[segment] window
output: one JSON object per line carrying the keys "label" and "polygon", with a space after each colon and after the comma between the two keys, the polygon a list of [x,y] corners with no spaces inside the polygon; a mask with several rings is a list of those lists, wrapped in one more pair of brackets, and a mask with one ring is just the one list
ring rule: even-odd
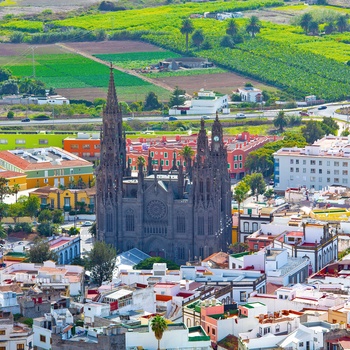
{"label": "window", "polygon": [[0,330],[0,335],[5,335],[6,333],[7,332],[3,329]]}
{"label": "window", "polygon": [[215,330],[216,329],[212,328],[212,334],[215,335]]}
{"label": "window", "polygon": [[293,172],[294,170],[294,168],[292,166],[290,169],[290,172]]}
{"label": "window", "polygon": [[344,178],[343,180],[342,178],[342,183],[345,184],[349,183],[348,182],[348,179]]}
{"label": "window", "polygon": [[234,157],[234,161],[237,161],[238,160],[238,156],[236,154]]}
{"label": "window", "polygon": [[314,160],[310,160],[310,165],[316,165],[316,161]]}
{"label": "window", "polygon": [[306,173],[306,168],[303,168],[303,173]]}
{"label": "window", "polygon": [[185,259],[185,248],[183,247],[178,247],[178,259]]}
{"label": "window", "polygon": [[296,168],[295,171],[297,173],[299,173],[299,168]]}
{"label": "window", "polygon": [[238,167],[238,166],[235,162],[234,167],[236,170]]}
{"label": "window", "polygon": [[125,214],[126,231],[134,231],[134,224],[135,226],[134,219],[134,213],[132,209],[127,209],[125,213],[126,215]]}
{"label": "window", "polygon": [[25,349],[25,345],[23,344],[17,344],[17,345],[16,349],[19,350],[24,350]]}
{"label": "window", "polygon": [[330,175],[331,173],[329,169],[327,169],[327,175]]}
{"label": "window", "polygon": [[162,163],[160,163],[163,167],[164,163],[164,160],[162,158],[160,162]]}
{"label": "window", "polygon": [[293,164],[294,162],[294,160],[292,159],[290,159],[290,164]]}
{"label": "window", "polygon": [[339,175],[339,170],[334,170],[334,175]]}
{"label": "window", "polygon": [[186,232],[185,217],[183,213],[180,214],[179,213],[176,219],[176,229],[178,233],[184,233]]}
{"label": "window", "polygon": [[169,165],[169,161],[167,159],[165,162],[166,167],[167,166]]}
{"label": "window", "polygon": [[312,176],[311,178],[310,176],[310,182],[315,182],[316,178],[317,177]]}
{"label": "window", "polygon": [[348,170],[343,170],[342,173],[342,175],[348,175]]}
{"label": "window", "polygon": [[90,149],[90,144],[84,144],[82,148],[85,149]]}
{"label": "window", "polygon": [[322,169],[319,169],[319,174],[322,174]]}
{"label": "window", "polygon": [[40,341],[42,342],[46,342],[46,336],[42,335],[40,335]]}
{"label": "window", "polygon": [[277,333],[280,332],[280,325],[276,325],[275,330]]}
{"label": "window", "polygon": [[303,342],[299,342],[299,347],[303,347],[304,346]]}
{"label": "window", "polygon": [[271,327],[265,327],[264,330],[264,335],[265,335],[271,332]]}
{"label": "window", "polygon": [[317,171],[315,169],[311,169],[310,171],[311,173],[315,173]]}
{"label": "window", "polygon": [[69,207],[70,205],[70,197],[65,197],[64,200],[64,206]]}
{"label": "window", "polygon": [[327,178],[327,183],[330,183],[331,182],[330,178]]}
{"label": "window", "polygon": [[199,249],[199,256],[202,258],[204,258],[204,249],[205,248],[201,247]]}
{"label": "window", "polygon": [[299,160],[298,158],[295,162],[295,164],[299,164]]}
{"label": "window", "polygon": [[306,165],[306,160],[303,160],[303,165]]}
{"label": "window", "polygon": [[[198,218],[198,235],[204,235],[204,217],[200,216]],[[202,254],[201,256],[203,256]]]}
{"label": "window", "polygon": [[209,216],[208,219],[208,235],[213,235],[214,233],[213,218],[213,216]]}
{"label": "window", "polygon": [[290,180],[292,180],[293,182],[294,178],[293,175],[290,175]]}
{"label": "window", "polygon": [[242,159],[242,155],[240,155],[239,158],[240,162]]}
{"label": "window", "polygon": [[258,244],[254,244],[254,250],[256,250],[257,252],[258,248]]}
{"label": "window", "polygon": [[94,147],[94,149],[100,149],[100,144],[95,144]]}
{"label": "window", "polygon": [[48,140],[46,139],[39,139],[39,144],[48,144]]}
{"label": "window", "polygon": [[246,291],[241,291],[240,294],[240,301],[242,302],[246,302],[247,300],[247,298]]}
{"label": "window", "polygon": [[339,183],[339,178],[334,178],[334,183]]}
{"label": "window", "polygon": [[152,151],[151,150],[150,154],[153,159],[154,156],[154,152]]}
{"label": "window", "polygon": [[0,139],[0,144],[8,144],[8,140],[6,139]]}
{"label": "window", "polygon": [[334,164],[334,166],[339,166],[339,161],[335,161]]}
{"label": "window", "polygon": [[23,139],[16,139],[15,142],[17,144],[24,144],[27,142]]}
{"label": "window", "polygon": [[322,161],[319,161],[319,165],[323,166],[322,165]]}
{"label": "window", "polygon": [[327,161],[327,166],[330,166],[330,161]]}
{"label": "window", "polygon": [[319,176],[319,182],[322,182],[323,181],[321,176],[320,178]]}
{"label": "window", "polygon": [[71,144],[71,149],[78,149],[79,148],[78,144]]}
{"label": "window", "polygon": [[343,167],[348,167],[348,162],[344,162],[342,163]]}
{"label": "window", "polygon": [[164,152],[164,158],[168,158],[168,153],[166,152]]}
{"label": "window", "polygon": [[242,163],[240,161],[239,166],[240,170],[242,167]]}

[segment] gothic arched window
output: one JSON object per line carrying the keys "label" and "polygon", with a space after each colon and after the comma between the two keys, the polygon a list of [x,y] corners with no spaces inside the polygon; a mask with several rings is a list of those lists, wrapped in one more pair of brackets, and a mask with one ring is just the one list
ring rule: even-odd
{"label": "gothic arched window", "polygon": [[213,218],[213,217],[211,214],[208,218],[208,235],[213,235],[214,233]]}
{"label": "gothic arched window", "polygon": [[125,219],[126,227],[126,231],[131,232],[129,231],[134,231],[135,227],[134,212],[132,209],[127,209],[125,212]]}
{"label": "gothic arched window", "polygon": [[186,226],[185,213],[183,211],[179,211],[177,212],[176,221],[176,231],[179,233],[185,233],[186,231]]}

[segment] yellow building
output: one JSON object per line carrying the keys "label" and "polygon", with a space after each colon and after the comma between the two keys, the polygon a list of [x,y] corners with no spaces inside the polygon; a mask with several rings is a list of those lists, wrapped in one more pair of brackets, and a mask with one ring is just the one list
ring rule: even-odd
{"label": "yellow building", "polygon": [[4,178],[8,181],[7,185],[12,189],[15,184],[19,184],[19,191],[26,190],[27,188],[27,184],[26,180],[27,176],[26,174],[20,172],[4,170],[0,170],[0,177]]}
{"label": "yellow building", "polygon": [[63,186],[67,187],[74,183],[84,182],[87,185],[93,178],[93,164],[75,155],[56,147],[20,150],[0,151],[0,166],[9,171],[21,173],[26,176],[27,185],[27,189],[45,186],[52,186],[56,187]]}
{"label": "yellow building", "polygon": [[30,196],[35,196],[39,197],[40,201],[41,208],[60,209],[67,211],[76,210],[78,213],[83,211],[87,213],[94,213],[95,207],[95,199],[96,191],[95,187],[91,188],[81,189],[70,189],[62,190],[58,188],[52,188],[48,186],[46,187],[38,188],[30,193]]}

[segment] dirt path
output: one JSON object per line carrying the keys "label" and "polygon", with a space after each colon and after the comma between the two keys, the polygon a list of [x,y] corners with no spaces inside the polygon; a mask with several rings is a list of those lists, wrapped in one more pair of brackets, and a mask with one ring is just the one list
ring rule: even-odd
{"label": "dirt path", "polygon": [[[119,70],[120,71],[137,77],[152,84],[172,92],[173,88],[168,85],[163,83],[164,82],[154,80],[144,76],[134,71],[135,70],[126,69],[113,65],[113,69]],[[56,45],[63,49],[80,55],[87,58],[104,65],[109,67],[111,64],[98,58],[88,53],[74,49],[66,45],[61,43],[57,43]]]}

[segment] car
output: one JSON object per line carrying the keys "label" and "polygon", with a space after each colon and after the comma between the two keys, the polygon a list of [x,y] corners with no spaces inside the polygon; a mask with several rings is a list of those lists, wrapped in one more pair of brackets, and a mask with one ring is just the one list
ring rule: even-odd
{"label": "car", "polygon": [[24,245],[24,242],[22,241],[20,241],[16,244],[20,245]]}
{"label": "car", "polygon": [[175,121],[178,119],[175,117],[171,116],[167,119],[170,121]]}
{"label": "car", "polygon": [[127,120],[128,121],[132,121],[134,119],[132,117],[128,117]]}
{"label": "car", "polygon": [[207,120],[211,118],[208,116],[205,116],[201,117],[205,120]]}
{"label": "car", "polygon": [[268,184],[273,186],[274,184],[274,180],[272,179],[268,182],[270,183]]}
{"label": "car", "polygon": [[304,111],[300,111],[302,112],[299,112],[300,116],[310,116],[310,114]]}
{"label": "car", "polygon": [[28,118],[24,118],[26,119],[22,119],[21,122],[30,122],[30,119]]}
{"label": "car", "polygon": [[319,105],[318,110],[323,110],[327,109],[327,106],[320,106]]}
{"label": "car", "polygon": [[246,118],[245,114],[241,113],[237,113],[239,114],[236,114],[236,119],[245,119]]}
{"label": "car", "polygon": [[84,227],[92,226],[92,222],[90,221],[86,221],[81,225]]}

